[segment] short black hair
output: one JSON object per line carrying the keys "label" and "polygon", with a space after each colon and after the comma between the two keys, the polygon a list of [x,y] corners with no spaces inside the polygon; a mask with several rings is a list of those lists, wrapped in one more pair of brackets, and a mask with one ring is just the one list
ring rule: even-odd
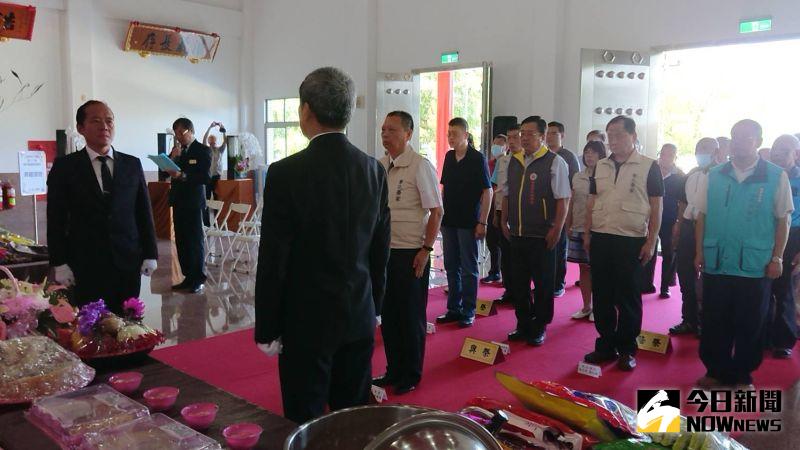
{"label": "short black hair", "polygon": [[89,100],[80,106],[77,111],[76,116],[76,125],[82,125],[86,119],[87,111],[88,108],[94,105],[103,105],[107,107],[107,103],[97,100]]}
{"label": "short black hair", "polygon": [[179,126],[193,133],[195,132],[193,124],[191,120],[185,117],[182,117],[175,120],[172,126],[173,131],[176,127],[178,127]]}
{"label": "short black hair", "polygon": [[459,117],[455,117],[448,122],[448,126],[457,126],[462,128],[466,131],[469,130],[468,124],[466,120],[463,118]]}
{"label": "short black hair", "polygon": [[341,70],[333,67],[324,67],[315,70],[305,77],[299,88],[300,104],[308,104],[310,109],[314,114],[318,122],[322,125],[340,129],[346,127],[351,118],[355,97],[355,87],[352,78]]}
{"label": "short black hair", "polygon": [[396,117],[400,118],[402,124],[405,129],[413,131],[414,129],[414,124],[413,117],[409,113],[400,110],[396,110],[391,112],[387,114],[387,117]]}
{"label": "short black hair", "polygon": [[636,134],[636,125],[635,121],[631,118],[623,115],[620,115],[615,117],[609,121],[606,127],[606,132],[610,126],[618,122],[622,122],[625,130],[628,134]]}
{"label": "short black hair", "polygon": [[546,133],[547,126],[547,122],[538,115],[533,115],[535,116],[530,116],[526,118],[521,122],[521,126],[530,123],[536,123],[537,127],[539,133],[542,134]]}
{"label": "short black hair", "polygon": [[602,141],[606,141],[606,137],[605,133],[600,130],[591,130],[588,134],[587,132],[586,140],[589,141],[591,136],[596,134],[600,137]]}
{"label": "short black hair", "polygon": [[586,166],[586,162],[584,156],[586,151],[591,151],[598,155],[598,159],[603,159],[607,157],[607,151],[604,143],[600,141],[588,141],[583,150],[582,159],[583,165]]}
{"label": "short black hair", "polygon": [[548,127],[556,127],[559,131],[559,133],[563,135],[565,132],[565,128],[563,124],[559,122],[555,121],[552,121],[548,123]]}
{"label": "short black hair", "polygon": [[[738,126],[746,126],[751,128],[755,130],[758,138],[763,138],[763,131],[761,125],[757,122],[751,119],[744,119],[737,122],[733,125],[732,129]],[[731,133],[732,135],[732,130]]]}
{"label": "short black hair", "polygon": [[520,129],[520,125],[517,123],[515,123],[508,126],[507,131],[507,133],[511,131],[519,131]]}

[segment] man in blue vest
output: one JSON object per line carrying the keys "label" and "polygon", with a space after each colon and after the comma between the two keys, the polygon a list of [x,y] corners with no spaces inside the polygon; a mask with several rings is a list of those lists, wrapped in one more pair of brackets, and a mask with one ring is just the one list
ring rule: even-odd
{"label": "man in blue vest", "polygon": [[767,316],[771,282],[781,276],[791,214],[794,209],[788,177],[781,168],[760,158],[757,152],[763,140],[761,126],[753,120],[743,120],[736,123],[731,130],[731,161],[710,169],[706,196],[700,196],[696,233],[697,243],[695,264],[703,274],[703,306],[700,356],[707,370],[706,375],[698,380],[698,387],[711,388],[722,385],[752,387],[752,373],[762,362],[762,339]]}
{"label": "man in blue vest", "polygon": [[[568,167],[563,158],[548,149],[544,142],[547,123],[538,116],[531,116],[522,121],[520,133],[523,151],[513,155],[508,164],[507,180],[502,192],[504,196],[500,228],[511,243],[512,269],[514,273],[511,287],[518,327],[508,335],[510,340],[524,340],[531,345],[538,346],[544,343],[546,326],[552,321],[556,267],[556,250],[565,222],[571,192]],[[532,303],[530,284],[532,279],[535,286]]]}
{"label": "man in blue vest", "polygon": [[770,322],[772,326],[768,327],[769,336],[768,345],[772,348],[774,357],[780,359],[786,359],[791,357],[793,348],[797,340],[797,324],[795,316],[796,310],[793,292],[794,288],[792,281],[792,270],[800,261],[800,194],[800,168],[796,164],[796,152],[800,150],[800,142],[794,135],[782,135],[776,139],[771,149],[770,158],[772,162],[785,170],[788,176],[791,189],[794,210],[791,216],[791,224],[788,241],[784,252],[783,271],[780,277],[772,283],[772,298],[770,304]]}

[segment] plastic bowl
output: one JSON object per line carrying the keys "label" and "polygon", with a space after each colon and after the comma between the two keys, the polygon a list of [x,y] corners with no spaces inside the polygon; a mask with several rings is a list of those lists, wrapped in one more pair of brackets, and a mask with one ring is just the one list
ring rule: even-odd
{"label": "plastic bowl", "polygon": [[163,411],[167,410],[173,406],[179,393],[179,389],[174,387],[165,386],[163,387],[158,387],[150,389],[144,392],[143,397],[146,405],[153,411]]}
{"label": "plastic bowl", "polygon": [[229,447],[233,450],[247,450],[256,446],[263,430],[261,426],[251,423],[238,423],[227,427],[223,430],[223,434]]}
{"label": "plastic bowl", "polygon": [[123,394],[129,395],[137,390],[142,382],[143,374],[136,372],[122,372],[112,375],[108,380],[109,384],[117,391]]}
{"label": "plastic bowl", "polygon": [[217,404],[213,403],[195,403],[182,408],[181,414],[186,423],[192,428],[200,430],[207,429],[214,421],[219,408]]}

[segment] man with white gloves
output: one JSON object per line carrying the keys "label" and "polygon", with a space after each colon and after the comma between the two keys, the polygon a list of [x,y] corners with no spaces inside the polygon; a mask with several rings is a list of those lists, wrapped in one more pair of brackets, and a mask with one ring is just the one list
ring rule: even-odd
{"label": "man with white gloves", "polygon": [[102,298],[112,311],[121,313],[123,301],[140,295],[141,275],[150,276],[157,268],[157,247],[150,200],[142,167],[138,158],[117,151],[111,146],[115,132],[114,114],[105,103],[91,99],[79,108],[76,115],[77,129],[86,139],[86,147],[78,152],[56,159],[48,176],[47,232],[50,264],[54,269],[54,281],[74,288],[72,303],[79,306]]}

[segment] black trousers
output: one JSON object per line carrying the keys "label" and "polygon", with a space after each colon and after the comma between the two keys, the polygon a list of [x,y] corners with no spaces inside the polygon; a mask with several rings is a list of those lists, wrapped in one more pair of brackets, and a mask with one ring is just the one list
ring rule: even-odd
{"label": "black trousers", "polygon": [[186,279],[187,283],[197,284],[205,281],[204,240],[202,226],[203,209],[173,207],[173,220],[177,253],[182,272]]}
{"label": "black trousers", "polygon": [[301,424],[325,414],[327,404],[331,411],[367,404],[369,400],[371,381],[371,360],[375,341],[372,337],[341,345],[330,352],[313,351],[301,346],[297,346],[285,341],[283,351],[279,357],[279,370],[284,416],[291,421]]}
{"label": "black trousers", "polygon": [[414,272],[413,262],[420,249],[392,249],[387,268],[387,288],[381,314],[382,320],[381,330],[387,361],[386,377],[399,385],[417,385],[421,379],[424,359],[427,322],[426,314],[430,268],[430,258],[421,278],[417,278]]}
{"label": "black trousers", "polygon": [[490,254],[490,263],[491,263],[489,275],[499,275],[501,272],[501,254],[502,252],[500,242],[504,237],[500,228],[496,227],[491,219],[497,211],[492,208],[487,227],[486,241],[487,247]]}
{"label": "black trousers", "polygon": [[[553,292],[555,272],[555,249],[547,249],[545,238],[512,237],[511,242],[512,263],[514,272],[513,279],[514,286],[512,292],[517,322],[517,330],[527,336],[536,336],[545,330],[547,324],[551,323],[553,316]],[[533,300],[531,294],[531,279],[534,283]]]}
{"label": "black trousers", "polygon": [[[499,242],[501,259],[500,266],[502,277],[503,285],[505,289],[504,298],[511,300],[513,296],[512,290],[513,288],[513,268],[512,261],[513,261],[511,249],[511,243],[501,232]],[[500,219],[501,212],[497,211],[498,222]]]}
{"label": "black trousers", "polygon": [[747,384],[752,383],[751,373],[760,366],[763,356],[763,338],[769,304],[770,282],[768,278],[749,278],[736,276],[703,274],[703,301],[702,330],[699,353],[708,375],[721,381],[726,384]]}
{"label": "black trousers", "polygon": [[106,264],[97,264],[94,269],[86,273],[78,271],[74,273],[76,281],[71,302],[76,306],[81,306],[102,299],[110,310],[118,315],[122,315],[122,305],[124,301],[132,297],[140,297],[141,277],[140,267],[125,270],[121,270],[114,266],[110,257],[104,258]]}
{"label": "black trousers", "polygon": [[794,297],[794,287],[792,281],[793,260],[800,250],[800,228],[795,227],[790,229],[789,237],[785,251],[782,276],[772,282],[772,292],[768,316],[770,320],[771,326],[767,328],[767,342],[770,347],[780,349],[792,349],[797,341],[798,333],[796,318],[796,309]]}
{"label": "black trousers", "polygon": [[636,339],[641,332],[642,314],[641,286],[643,267],[638,257],[646,238],[630,237],[592,232],[590,254],[591,265],[593,308],[596,328],[599,334],[595,344],[595,350],[603,352],[617,351],[623,354],[635,354],[637,347]]}
{"label": "black trousers", "polygon": [[679,279],[682,298],[682,321],[694,325],[699,325],[700,300],[698,297],[698,273],[695,267],[694,261],[696,252],[695,225],[695,221],[683,220],[681,224],[679,243],[676,256],[677,274]]}
{"label": "black trousers", "polygon": [[556,256],[555,291],[560,291],[565,289],[565,279],[567,271],[567,252],[568,234],[566,230],[563,229],[555,250]]}
{"label": "black trousers", "polygon": [[[674,284],[677,269],[675,253],[672,249],[672,226],[666,225],[661,227],[659,234],[659,239],[662,259],[661,272],[660,292],[667,292],[670,286]],[[643,289],[654,287],[654,280],[657,258],[654,256],[645,267]]]}

